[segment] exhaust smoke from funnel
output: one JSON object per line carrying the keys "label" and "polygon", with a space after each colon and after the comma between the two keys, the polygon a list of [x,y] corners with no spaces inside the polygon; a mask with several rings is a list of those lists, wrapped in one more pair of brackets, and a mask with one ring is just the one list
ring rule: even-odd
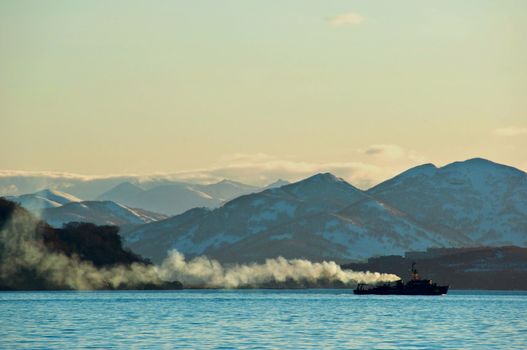
{"label": "exhaust smoke from funnel", "polygon": [[165,280],[178,280],[185,286],[191,288],[225,288],[229,289],[240,288],[257,288],[268,284],[278,285],[290,282],[313,287],[337,283],[347,286],[353,286],[357,283],[364,283],[371,284],[399,280],[398,276],[391,274],[383,274],[376,272],[359,272],[348,270],[342,270],[340,266],[333,261],[315,262],[302,259],[286,259],[282,257],[267,260],[261,264],[256,263],[239,265],[225,266],[215,260],[202,256],[186,261],[184,255],[176,251],[171,251],[169,255],[157,269],[160,277]]}

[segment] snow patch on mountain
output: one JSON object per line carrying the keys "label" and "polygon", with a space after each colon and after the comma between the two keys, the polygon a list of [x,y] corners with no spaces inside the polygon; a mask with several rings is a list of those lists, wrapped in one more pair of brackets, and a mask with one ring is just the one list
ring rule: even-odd
{"label": "snow patch on mountain", "polygon": [[435,169],[427,167],[426,176],[422,176],[422,171],[416,167],[369,190],[368,194],[410,214],[422,223],[433,226],[441,233],[446,229],[465,234],[477,244],[512,244],[523,245],[527,243],[527,178],[526,173],[514,168],[491,162],[480,158],[457,162]]}
{"label": "snow patch on mountain", "polygon": [[117,203],[109,201],[86,201],[82,202],[71,202],[58,207],[44,209],[41,213],[41,218],[54,227],[61,227],[66,223],[75,221],[78,222],[88,222],[103,225],[114,225],[118,226],[129,225],[139,225],[152,222],[156,220],[167,218],[158,214],[146,212],[139,209],[132,209]]}
{"label": "snow patch on mountain", "polygon": [[53,190],[46,189],[35,193],[28,194],[17,196],[8,196],[7,199],[17,203],[39,217],[42,209],[55,208],[71,202],[79,202],[80,199],[67,193]]}

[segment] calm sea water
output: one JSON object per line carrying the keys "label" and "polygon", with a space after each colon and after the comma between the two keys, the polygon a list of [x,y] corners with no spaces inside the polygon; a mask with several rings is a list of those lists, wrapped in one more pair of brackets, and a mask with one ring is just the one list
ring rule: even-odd
{"label": "calm sea water", "polygon": [[246,348],[280,348],[284,349],[321,348],[437,349],[441,348],[508,349],[527,349],[527,293],[465,292],[453,292],[441,297],[418,297],[354,296],[351,291],[333,290],[274,291],[267,290],[239,290],[233,291],[71,292],[0,292],[0,349],[26,348],[31,349],[112,348],[165,349],[176,348],[213,349]]}

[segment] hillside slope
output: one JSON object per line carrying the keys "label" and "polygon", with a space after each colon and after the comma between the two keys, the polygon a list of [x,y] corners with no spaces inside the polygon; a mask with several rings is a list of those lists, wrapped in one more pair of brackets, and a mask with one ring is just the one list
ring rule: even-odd
{"label": "hillside slope", "polygon": [[478,158],[461,162],[457,162],[438,168],[430,164],[411,169],[369,190],[368,194],[400,210],[410,214],[419,222],[425,223],[438,232],[455,231],[466,235],[478,244],[487,245],[527,245],[527,174],[517,169]]}
{"label": "hillside slope", "polygon": [[40,217],[50,225],[59,228],[69,222],[84,222],[93,223],[99,225],[112,225],[116,226],[139,225],[164,219],[168,216],[139,209],[133,209],[111,201],[84,201],[68,203],[59,207],[47,208],[41,211]]}
{"label": "hillside slope", "polygon": [[123,231],[123,236],[128,246],[155,261],[161,261],[172,248],[191,256],[204,254],[225,262],[238,262],[261,261],[271,257],[282,256],[289,258],[306,258],[318,261],[328,259],[339,261],[364,258],[385,253],[401,253],[410,249],[423,249],[430,246],[461,246],[472,242],[464,235],[439,235],[425,225],[420,224],[404,213],[383,204],[341,179],[327,173],[316,175],[296,183],[237,198],[214,210],[197,209],[169,219]]}

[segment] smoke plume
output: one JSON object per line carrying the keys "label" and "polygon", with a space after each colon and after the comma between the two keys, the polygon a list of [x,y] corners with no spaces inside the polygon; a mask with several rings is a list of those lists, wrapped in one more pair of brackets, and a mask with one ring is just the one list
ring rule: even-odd
{"label": "smoke plume", "polygon": [[98,289],[114,289],[126,286],[153,284],[158,284],[162,282],[153,267],[144,264],[134,263],[127,266],[119,266],[107,268],[97,268],[90,262],[81,260],[76,256],[70,257],[62,253],[53,251],[45,246],[39,234],[44,225],[27,213],[17,209],[0,230],[0,286],[2,282],[7,286],[29,288],[89,290]]}
{"label": "smoke plume", "polygon": [[257,287],[271,284],[278,285],[288,282],[299,285],[317,286],[337,283],[352,286],[358,283],[373,283],[394,281],[400,279],[396,275],[373,272],[357,272],[349,270],[342,270],[340,266],[334,262],[313,262],[302,259],[293,259],[289,260],[282,257],[267,260],[262,264],[252,264],[236,265],[225,267],[217,261],[201,256],[187,262],[182,254],[176,251],[171,251],[169,255],[157,269],[162,279],[172,280],[176,279],[188,287],[205,288],[246,288]]}
{"label": "smoke plume", "polygon": [[38,236],[43,224],[24,210],[16,210],[0,230],[0,287],[19,289],[66,289],[81,290],[133,288],[140,286],[158,286],[168,281],[179,281],[187,288],[253,288],[272,285],[277,286],[289,282],[300,283],[300,285],[319,286],[337,283],[346,286],[353,286],[357,283],[375,283],[397,280],[398,276],[371,272],[356,272],[342,269],[334,262],[324,262],[316,263],[300,259],[287,260],[281,257],[267,260],[264,264],[252,264],[224,266],[217,261],[202,256],[186,261],[184,256],[176,251],[172,251],[162,264],[158,266],[136,263],[111,267],[95,267],[92,262],[82,260],[75,255],[69,256],[48,248]]}

